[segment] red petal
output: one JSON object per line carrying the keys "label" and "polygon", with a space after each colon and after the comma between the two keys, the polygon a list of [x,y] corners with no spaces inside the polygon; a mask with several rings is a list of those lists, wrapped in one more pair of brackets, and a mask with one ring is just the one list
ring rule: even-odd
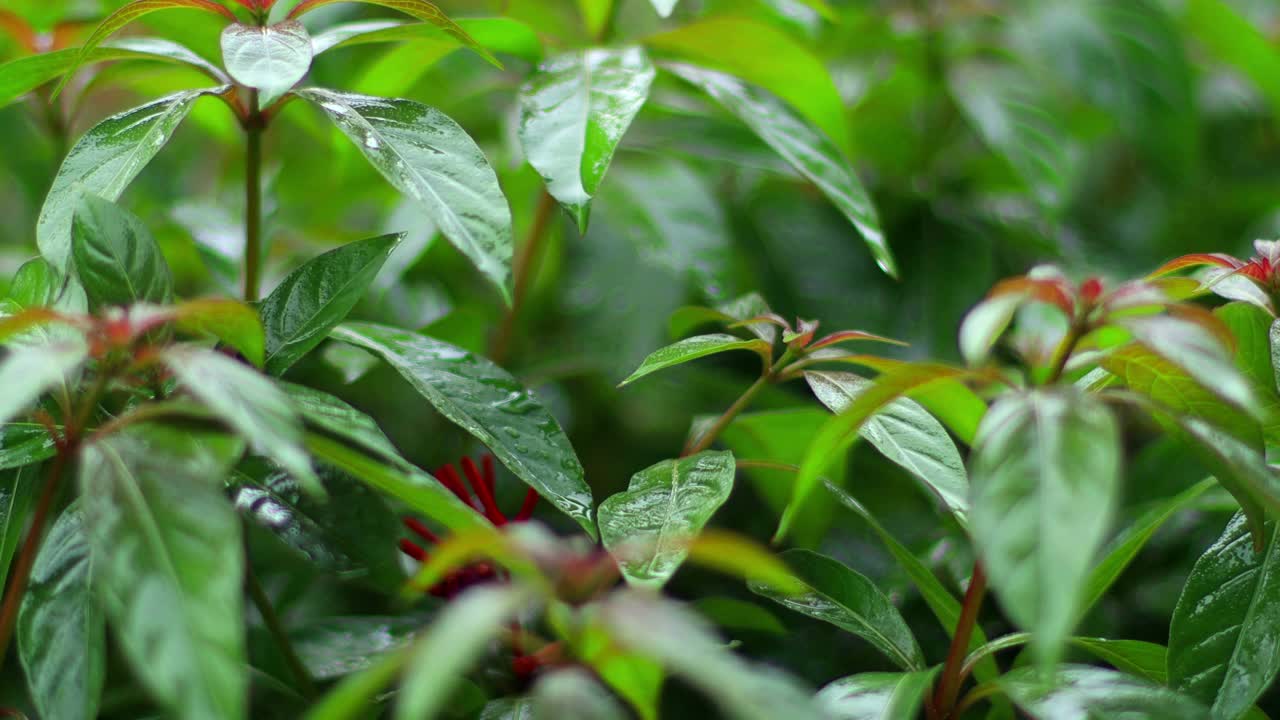
{"label": "red petal", "polygon": [[434,544],[439,544],[440,540],[437,536],[422,523],[415,518],[405,517],[402,522],[407,528],[424,539]]}
{"label": "red petal", "polygon": [[530,488],[527,492],[521,507],[513,520],[522,522],[527,520],[531,517],[538,499],[538,494],[534,489]]}
{"label": "red petal", "polygon": [[398,544],[399,548],[402,552],[420,563],[426,563],[429,557],[428,553],[421,547],[412,541],[407,539],[401,539]]}
{"label": "red petal", "polygon": [[504,525],[507,521],[498,508],[493,496],[475,464],[470,457],[463,457],[462,462],[463,470],[473,490],[483,505],[486,517],[495,525]]}

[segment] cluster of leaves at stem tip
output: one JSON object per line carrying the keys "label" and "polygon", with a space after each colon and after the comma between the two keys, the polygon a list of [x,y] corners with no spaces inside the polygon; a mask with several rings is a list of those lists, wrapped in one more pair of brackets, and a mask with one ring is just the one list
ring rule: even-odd
{"label": "cluster of leaves at stem tip", "polygon": [[[824,103],[799,98],[774,76],[726,72],[675,30],[644,45],[613,47],[596,41],[543,58],[539,39],[513,22],[454,21],[426,0],[367,0],[411,18],[344,24],[313,32],[297,18],[338,0],[303,0],[282,18],[269,0],[133,0],[106,17],[82,42],[0,65],[0,103],[30,94],[57,114],[89,64],[142,59],[191,65],[215,84],[179,91],[99,121],[68,147],[34,228],[40,256],[19,268],[0,307],[0,664],[12,645],[40,717],[97,717],[108,678],[125,674],[164,717],[243,719],[263,696],[278,695],[296,716],[347,719],[388,703],[397,719],[470,711],[483,718],[657,718],[670,678],[695,689],[731,718],[1011,717],[1015,707],[1033,717],[1247,718],[1280,669],[1280,599],[1275,521],[1280,485],[1264,454],[1280,426],[1278,375],[1280,244],[1260,242],[1250,261],[1210,253],[1179,257],[1138,281],[1074,280],[1049,265],[998,283],[958,328],[963,367],[856,352],[865,343],[902,344],[872,333],[783,318],[757,293],[676,311],[669,324],[680,340],[649,355],[621,385],[703,357],[748,350],[761,360],[759,377],[720,413],[694,420],[682,451],[633,474],[626,488],[597,504],[576,452],[550,406],[494,359],[414,330],[347,319],[403,237],[398,232],[344,244],[296,266],[263,298],[262,139],[294,98],[313,106],[496,288],[513,324],[530,279],[514,252],[511,209],[484,152],[454,120],[424,103],[304,85],[315,56],[352,45],[427,37],[502,68],[495,52],[535,59],[517,94],[519,146],[544,183],[544,203],[583,230],[616,150],[661,73],[705,94],[829,200],[889,276],[898,272],[874,207],[846,157],[850,142]],[[204,97],[222,100],[243,130],[246,166],[242,297],[176,298],[176,280],[148,224],[117,202]],[[840,677],[816,692],[787,672],[734,653],[700,611],[661,592],[687,562],[731,576],[760,598],[858,637],[893,670]],[[1075,629],[1165,520],[1220,487],[1240,510],[1192,568],[1171,621],[1168,645],[1078,635]],[[390,367],[434,411],[492,454],[431,473],[406,459],[373,418],[338,397],[283,376],[321,345],[354,347]],[[950,641],[945,657],[928,657],[893,599],[854,566],[801,547],[777,552],[745,536],[708,527],[742,476],[784,478],[762,494],[775,545],[820,528],[814,517],[832,500],[862,518],[905,572]],[[290,632],[254,572],[253,533],[271,535],[282,553],[413,610],[389,619],[357,616],[334,632],[354,645],[358,627],[385,640],[374,648],[317,648],[313,632]],[[972,561],[959,597],[842,486],[850,449],[861,439],[918,485]],[[1197,452],[1213,474],[1125,529],[1112,526],[1127,479],[1122,425],[1134,419]],[[145,15],[177,8],[223,17],[220,66],[167,39],[112,36]],[[795,381],[818,420],[747,412],[763,395]],[[397,526],[396,513],[419,540],[399,541],[416,566],[367,540]],[[802,452],[781,456],[762,441],[785,426],[807,434]],[[497,465],[528,494],[518,513],[501,511]],[[253,666],[249,624],[268,636],[279,671]],[[532,518],[539,499],[576,528],[565,537]],[[589,36],[608,29],[608,4],[582,2]],[[988,639],[984,618],[1014,631]],[[1026,655],[1003,663],[997,654],[1026,646]],[[688,263],[711,286],[715,271]],[[677,3],[654,0],[663,16]]]}

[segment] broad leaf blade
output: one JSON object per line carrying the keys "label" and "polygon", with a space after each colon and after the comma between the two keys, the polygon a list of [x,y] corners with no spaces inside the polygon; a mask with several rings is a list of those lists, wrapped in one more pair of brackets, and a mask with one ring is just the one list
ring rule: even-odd
{"label": "broad leaf blade", "polygon": [[264,109],[281,97],[304,77],[310,68],[312,57],[311,39],[305,27],[298,21],[286,21],[275,25],[260,27],[233,23],[223,30],[220,40],[224,64],[232,78],[241,85],[258,90],[258,109]]}
{"label": "broad leaf blade", "polygon": [[1040,720],[1084,720],[1088,718],[1123,718],[1135,720],[1203,720],[1207,717],[1205,708],[1193,700],[1167,689],[1122,673],[1099,668],[1067,665],[1057,671],[1049,684],[1035,668],[1017,669],[1001,678],[998,684],[1020,708]]}
{"label": "broad leaf blade", "polygon": [[689,65],[665,65],[667,69],[704,91],[745,124],[798,171],[820,189],[857,229],[881,269],[894,278],[898,273],[896,263],[886,241],[879,219],[865,188],[836,145],[775,98],[730,76]]}
{"label": "broad leaf blade", "polygon": [[595,195],[623,135],[644,103],[655,74],[654,68],[641,47],[616,49],[591,48],[560,55],[547,60],[521,88],[519,98],[521,109],[520,139],[529,162],[545,179],[548,191],[574,216],[580,230],[586,230],[591,198]]}
{"label": "broad leaf blade", "polygon": [[22,541],[24,528],[37,495],[40,470],[40,465],[31,465],[0,473],[0,585],[4,584],[12,558]]}
{"label": "broad leaf blade", "polygon": [[142,302],[161,304],[171,302],[173,293],[171,272],[154,238],[138,218],[113,203],[93,195],[82,196],[72,218],[72,256],[76,273],[89,299],[91,308],[131,305]]}
{"label": "broad leaf blade", "polygon": [[80,336],[72,336],[67,339],[40,345],[25,345],[10,348],[6,356],[0,360],[0,388],[6,389],[0,395],[0,423],[7,422],[27,409],[46,391],[61,383],[77,371],[88,357],[88,346]]}
{"label": "broad leaf blade", "polygon": [[817,700],[833,720],[896,720],[918,717],[936,674],[936,669],[899,673],[865,673],[837,679],[823,687],[817,695]]}
{"label": "broad leaf blade", "polygon": [[494,66],[501,68],[502,64],[474,39],[460,26],[443,13],[437,6],[425,0],[303,0],[289,14],[290,19],[295,18],[313,9],[340,2],[358,2],[390,8],[402,12],[426,23],[434,25],[454,38],[463,45],[470,48]]}
{"label": "broad leaf blade", "polygon": [[45,717],[72,720],[91,720],[97,716],[100,697],[106,675],[107,653],[103,614],[91,585],[91,560],[84,514],[74,505],[59,517],[42,543],[20,610],[17,629],[18,650],[36,708]]}
{"label": "broad leaf blade", "polygon": [[772,348],[770,344],[762,340],[745,340],[729,334],[711,334],[690,337],[651,353],[632,374],[622,381],[619,386],[625,385],[654,372],[710,355],[737,350],[747,350],[758,353],[767,364],[771,360]]}
{"label": "broad leaf blade", "polygon": [[374,166],[393,186],[421,206],[447,239],[474,263],[509,299],[510,264],[512,255],[511,214],[494,172],[478,146],[458,124],[437,110],[409,100],[376,98],[316,88],[298,90],[296,94],[317,104],[353,142]]}
{"label": "broad leaf blade", "polygon": [[892,602],[866,577],[831,558],[803,549],[785,551],[781,556],[798,578],[808,587],[796,595],[785,595],[755,583],[749,584],[753,591],[797,612],[829,623],[865,639],[896,664],[905,670],[921,670],[925,667],[924,657],[910,629]]}
{"label": "broad leaf blade", "polygon": [[664,461],[633,475],[627,490],[610,497],[600,504],[598,523],[603,544],[618,560],[621,571],[628,582],[640,586],[661,587],[670,579],[688,555],[688,545],[730,495],[736,471],[733,455],[729,452],[707,451],[680,459]]}
{"label": "broad leaf blade", "polygon": [[403,237],[403,233],[385,235],[349,244],[325,253],[305,263],[287,276],[260,305],[260,313],[266,334],[266,352],[265,369],[269,374],[280,375],[327,336],[330,330],[341,322],[361,298],[389,255]]}
{"label": "broad leaf blade", "polygon": [[533,703],[535,716],[543,718],[558,718],[564,720],[625,720],[631,716],[618,704],[617,700],[602,687],[593,674],[583,669],[570,667],[562,670],[555,670],[539,678],[533,689]]}
{"label": "broad leaf blade", "polygon": [[290,398],[306,424],[331,435],[347,441],[395,466],[405,469],[413,469],[412,465],[403,458],[373,419],[340,399],[318,390],[306,386],[281,381],[278,385]]}
{"label": "broad leaf blade", "polygon": [[1067,389],[1060,391],[1034,391],[1006,396],[996,403],[983,420],[971,461],[972,503],[971,530],[977,550],[1004,609],[1019,626],[1033,633],[1033,649],[1042,669],[1050,668],[1061,656],[1062,648],[1078,618],[1095,553],[1105,539],[1119,491],[1121,455],[1119,429],[1109,409],[1096,398]]}
{"label": "broad leaf blade", "polygon": [[382,357],[443,415],[484,443],[513,473],[595,537],[591,493],[574,450],[557,421],[530,391],[494,363],[451,345],[413,333],[371,323],[346,323],[333,330],[333,338],[366,349]]}

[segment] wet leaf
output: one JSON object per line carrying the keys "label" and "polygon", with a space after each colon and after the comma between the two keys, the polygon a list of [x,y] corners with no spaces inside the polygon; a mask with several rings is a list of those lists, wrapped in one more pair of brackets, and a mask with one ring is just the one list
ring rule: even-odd
{"label": "wet leaf", "polygon": [[234,300],[215,298],[204,298],[182,302],[170,308],[176,328],[185,333],[198,336],[211,336],[240,352],[243,356],[257,367],[261,367],[264,361],[264,331],[257,312],[248,305]]}
{"label": "wet leaf", "polygon": [[688,555],[688,545],[698,534],[716,511],[729,498],[736,472],[733,455],[729,452],[707,451],[675,460],[664,461],[633,475],[627,490],[614,495],[601,502],[598,521],[604,546],[615,556],[626,581],[638,586],[661,587],[670,579]]}
{"label": "wet leaf", "polygon": [[241,85],[258,90],[258,108],[264,110],[302,80],[310,68],[312,57],[312,48],[310,35],[300,22],[290,20],[269,26],[247,26],[236,23],[226,26],[221,35],[221,46],[224,64],[232,78]]}
{"label": "wet leaf", "polygon": [[1148,642],[1132,640],[1118,640],[1103,638],[1076,637],[1071,640],[1072,644],[1085,650],[1122,671],[1164,686],[1167,680],[1166,663],[1167,650],[1164,646]]}
{"label": "wet leaf", "polygon": [[91,720],[96,717],[106,674],[107,654],[103,613],[91,585],[91,560],[84,514],[74,505],[60,515],[41,545],[19,613],[17,632],[18,651],[37,710],[45,717],[72,720]]}
{"label": "wet leaf", "polygon": [[561,670],[554,670],[540,677],[534,686],[532,696],[534,716],[538,718],[555,718],[565,720],[625,720],[630,716],[596,679],[593,674],[581,669],[571,667]]}
{"label": "wet leaf", "polygon": [[1065,665],[1056,672],[1049,684],[1036,668],[1020,668],[1000,678],[999,685],[1021,709],[1041,720],[1090,720],[1094,718],[1123,718],[1135,720],[1203,720],[1206,716],[1205,708],[1194,701],[1173,691],[1119,672],[1092,667]]}
{"label": "wet leaf", "polygon": [[0,473],[0,586],[4,583],[12,559],[23,538],[23,532],[39,489],[40,465],[29,465]]}
{"label": "wet leaf", "polygon": [[865,673],[837,679],[823,687],[817,694],[817,700],[833,720],[895,720],[918,717],[936,674],[936,669],[899,673]]}
{"label": "wet leaf", "polygon": [[1183,369],[1186,373],[1224,400],[1256,417],[1260,417],[1261,410],[1247,379],[1236,367],[1232,359],[1232,348],[1227,347],[1208,329],[1200,324],[1179,318],[1164,316],[1140,316],[1124,320],[1123,325],[1132,332],[1139,342],[1169,362]]}
{"label": "wet leaf", "polygon": [[311,676],[317,680],[329,680],[362,671],[372,666],[382,656],[409,646],[417,632],[422,629],[423,621],[419,616],[364,616],[325,617],[294,627],[290,634],[296,650]]}
{"label": "wet leaf", "polygon": [[281,381],[277,384],[290,398],[306,424],[336,437],[347,441],[391,464],[404,469],[413,469],[412,465],[403,458],[373,419],[340,399],[324,392],[301,385]]}
{"label": "wet leaf", "polygon": [[781,556],[794,573],[808,587],[798,594],[784,595],[755,583],[749,584],[752,591],[769,598],[789,609],[831,624],[866,640],[897,665],[906,670],[919,670],[925,667],[923,655],[910,629],[895,606],[869,579],[834,559],[803,549],[785,551]]}
{"label": "wet leaf", "polygon": [[333,338],[368,350],[382,357],[443,415],[484,443],[509,470],[582,526],[591,537],[596,537],[590,488],[585,483],[582,468],[571,445],[557,421],[529,390],[491,361],[451,345],[413,333],[371,323],[347,323],[332,331]]}
{"label": "wet leaf", "polygon": [[0,424],[0,471],[20,467],[47,459],[53,456],[55,451],[55,443],[47,428],[39,423],[12,422]]}
{"label": "wet leaf", "polygon": [[91,308],[132,305],[141,302],[163,304],[171,301],[173,294],[171,272],[151,233],[138,218],[113,203],[93,195],[82,195],[73,216],[72,231],[72,254],[75,271],[89,299]]}
{"label": "wet leaf", "polygon": [[1002,607],[1018,626],[1033,633],[1032,649],[1041,669],[1048,669],[1061,657],[1062,647],[1079,617],[1094,556],[1106,538],[1119,491],[1121,452],[1118,426],[1109,409],[1094,397],[1067,389],[1059,391],[1038,390],[1008,395],[997,401],[983,420],[971,458],[972,508],[970,519],[974,543]]}
{"label": "wet leaf", "polygon": [[495,174],[478,146],[458,124],[437,110],[409,100],[376,98],[310,87],[296,92],[322,109],[394,187],[415,201],[439,228],[442,234],[509,298],[510,265],[512,254],[511,214]]}
{"label": "wet leaf", "polygon": [[294,363],[326,338],[330,330],[341,322],[361,298],[389,255],[403,237],[402,233],[385,235],[348,244],[313,258],[289,274],[260,305],[260,313],[266,333],[266,372],[280,376]]}
{"label": "wet leaf", "polygon": [[710,334],[690,337],[651,353],[632,374],[622,381],[619,386],[625,385],[654,372],[710,355],[736,350],[748,350],[759,354],[766,365],[772,361],[772,346],[761,340],[745,340],[729,334]]}
{"label": "wet leaf", "polygon": [[519,98],[521,110],[520,139],[529,163],[543,176],[548,190],[573,216],[580,229],[585,232],[589,215],[591,198],[595,195],[623,135],[646,100],[655,72],[643,48],[631,47],[616,49],[589,48],[549,58],[521,88]]}
{"label": "wet leaf", "polygon": [[317,8],[340,2],[359,2],[394,9],[437,27],[454,38],[465,46],[470,48],[494,66],[501,68],[502,64],[474,39],[460,26],[443,13],[437,6],[425,0],[304,0],[294,7],[288,17],[292,19]]}
{"label": "wet leaf", "polygon": [[6,423],[26,410],[46,392],[73,375],[88,357],[88,346],[81,337],[73,336],[65,340],[61,340],[47,344],[10,347],[8,353],[0,361],[0,387],[6,390],[0,394],[0,423]]}

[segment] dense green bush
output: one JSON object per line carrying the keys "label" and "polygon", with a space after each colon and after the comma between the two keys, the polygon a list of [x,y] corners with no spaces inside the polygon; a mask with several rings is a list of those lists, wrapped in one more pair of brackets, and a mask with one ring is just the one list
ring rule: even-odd
{"label": "dense green bush", "polygon": [[1280,9],[1254,0],[505,0],[432,4],[425,0],[5,0],[0,10],[0,277],[10,278],[0,308],[0,713],[35,718],[595,718],[1263,718],[1280,707],[1269,686],[1280,669],[1280,481],[1267,456],[1280,441],[1280,243],[1252,239],[1280,236]]}

